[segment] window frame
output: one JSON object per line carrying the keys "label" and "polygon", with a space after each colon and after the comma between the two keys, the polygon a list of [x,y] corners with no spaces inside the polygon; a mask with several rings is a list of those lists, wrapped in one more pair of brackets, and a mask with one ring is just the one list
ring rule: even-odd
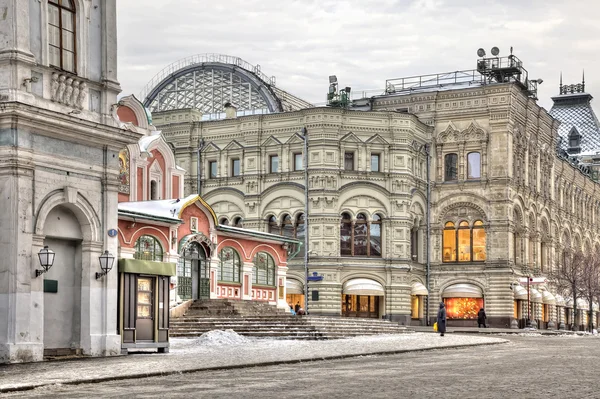
{"label": "window frame", "polygon": [[[458,181],[458,153],[449,153],[444,155],[444,181],[449,182]],[[453,166],[449,171],[448,164],[448,159],[454,159]],[[453,172],[453,175],[449,174]]]}
{"label": "window frame", "polygon": [[355,151],[345,151],[344,154],[344,170],[347,171],[354,171],[355,169]]}
{"label": "window frame", "polygon": [[[275,155],[269,155],[269,173],[278,173],[279,171],[279,155],[277,154],[273,154]],[[276,162],[276,166],[277,167],[273,168],[273,163],[274,159]]]}
{"label": "window frame", "polygon": [[[477,219],[472,224],[463,219],[457,224],[451,221],[444,222],[444,228],[442,231],[442,263],[481,263],[487,261],[487,230],[485,224],[481,219]],[[479,260],[475,260],[474,243],[474,232],[475,230],[484,232],[484,250],[483,255],[484,259]],[[459,254],[460,247],[459,243],[461,231],[468,231],[469,239],[469,256],[468,260],[461,260]],[[454,235],[454,242],[448,242],[444,233],[447,231],[452,231]],[[448,249],[450,252],[450,260],[446,260],[445,253]],[[453,256],[455,259],[451,260]]]}
{"label": "window frame", "polygon": [[[214,179],[218,178],[218,161],[214,160],[210,161],[208,161],[208,169],[209,179]],[[213,164],[214,166],[214,175],[213,172]]]}
{"label": "window frame", "polygon": [[[294,153],[293,154],[293,170],[296,171],[303,171],[305,166],[304,164],[304,160],[302,152],[296,152]],[[300,162],[300,166],[298,166],[298,159]]]}
{"label": "window frame", "polygon": [[[467,154],[467,179],[470,180],[477,180],[481,179],[481,174],[482,176],[481,169],[481,153],[478,151],[472,151]],[[473,154],[477,154],[479,158],[478,165],[479,176],[471,176],[471,164],[470,159],[471,155],[475,155]]]}
{"label": "window frame", "polygon": [[[48,65],[59,69],[63,71],[77,75],[77,61],[78,57],[77,52],[77,8],[74,1],[70,0],[49,0],[48,3],[47,27],[48,31]],[[73,41],[73,51],[66,49],[64,43],[63,32],[68,32],[72,35]],[[59,35],[59,42],[58,47],[50,43],[51,30],[50,27],[54,27],[58,29]],[[69,70],[64,67],[64,53],[72,53],[73,57],[73,69]],[[71,14],[73,31],[69,31],[65,26],[63,19],[63,11]],[[58,10],[58,26],[50,23],[50,7],[56,7]],[[60,59],[59,65],[54,65],[51,61],[51,48],[58,49],[59,61]],[[65,2],[69,3],[70,7],[67,7],[62,4]]]}
{"label": "window frame", "polygon": [[[141,234],[136,240],[134,247],[135,252],[134,255],[134,259],[143,260],[162,262],[164,258],[164,249],[159,239],[154,236],[147,234]],[[140,251],[140,247],[142,240],[152,241],[153,245],[150,255],[142,255],[144,251]],[[157,254],[157,248],[160,249],[160,254]]]}
{"label": "window frame", "polygon": [[[254,285],[269,286],[274,287],[276,278],[276,267],[274,259],[268,252],[262,251],[258,251],[253,260],[253,269],[252,284]],[[262,269],[257,263],[257,260],[260,255],[266,255],[266,263]],[[265,275],[265,279],[259,281],[259,269],[264,270]]]}
{"label": "window frame", "polygon": [[[241,174],[241,162],[240,158],[232,158],[231,161],[231,171],[230,176],[233,177],[239,177]],[[237,174],[236,171],[236,162],[237,164]]]}
{"label": "window frame", "polygon": [[[371,172],[381,172],[381,154],[379,153],[371,153],[370,164]],[[373,159],[376,158],[377,160],[377,170],[373,170]]]}
{"label": "window frame", "polygon": [[[348,212],[343,212],[341,216],[340,227],[340,257],[364,257],[381,258],[383,255],[383,217],[378,213],[374,214],[373,219],[376,215],[379,220],[370,220],[364,212],[359,212],[354,220]],[[371,233],[372,225],[379,225],[380,249],[379,254],[373,255],[372,252]],[[359,225],[365,225],[365,235],[359,237],[364,237],[365,243],[366,241],[364,254],[356,254],[357,247],[356,242],[358,237],[356,234]],[[348,248],[344,248],[342,244],[343,237],[348,237],[350,243],[349,254],[343,252],[348,252]],[[342,236],[342,231],[345,229],[349,230],[349,236],[347,235]],[[359,219],[359,215],[363,215],[364,219]]]}
{"label": "window frame", "polygon": [[[241,259],[239,254],[233,247],[227,246],[219,250],[219,264],[217,280],[221,283],[234,283],[238,284],[241,283]],[[232,280],[224,280],[223,277],[224,266],[226,266],[225,262],[230,259],[223,259],[224,254],[225,250],[230,250],[233,254],[231,275],[232,273]],[[237,269],[237,281],[236,278],[236,267]],[[237,266],[235,265],[237,260]]]}

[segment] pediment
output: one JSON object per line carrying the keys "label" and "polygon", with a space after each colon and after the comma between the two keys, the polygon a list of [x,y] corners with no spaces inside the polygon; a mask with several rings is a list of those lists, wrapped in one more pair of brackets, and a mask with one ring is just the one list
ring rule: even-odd
{"label": "pediment", "polygon": [[286,142],[285,144],[289,145],[296,144],[304,143],[304,138],[300,135],[298,133],[294,133]]}
{"label": "pediment", "polygon": [[236,150],[240,150],[244,148],[237,140],[233,140],[226,146],[225,146],[223,150],[229,150],[227,151]]}
{"label": "pediment", "polygon": [[200,151],[203,153],[207,153],[218,152],[222,150],[217,146],[217,145],[212,142],[209,142],[209,143],[205,145],[203,149]]}
{"label": "pediment", "polygon": [[441,143],[450,142],[455,142],[459,141],[459,134],[460,132],[452,122],[450,122],[446,128],[445,130],[438,134],[437,141]]}
{"label": "pediment", "polygon": [[341,138],[340,142],[353,143],[358,143],[362,144],[363,142],[361,139],[352,132],[349,132]]}
{"label": "pediment", "polygon": [[277,137],[271,136],[267,138],[262,144],[263,147],[273,146],[277,146],[282,145],[281,141],[276,138]]}
{"label": "pediment", "polygon": [[376,134],[365,141],[369,144],[375,144],[386,145],[390,144],[378,134]]}

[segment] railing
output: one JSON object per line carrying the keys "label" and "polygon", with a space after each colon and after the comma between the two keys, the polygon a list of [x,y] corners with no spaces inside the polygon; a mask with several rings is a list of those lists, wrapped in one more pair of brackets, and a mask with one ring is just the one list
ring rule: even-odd
{"label": "railing", "polygon": [[451,85],[478,84],[484,83],[482,75],[476,70],[465,70],[459,71],[428,75],[424,75],[408,77],[391,79],[386,80],[386,86],[385,93],[388,94],[401,92],[422,90],[435,87],[443,87]]}

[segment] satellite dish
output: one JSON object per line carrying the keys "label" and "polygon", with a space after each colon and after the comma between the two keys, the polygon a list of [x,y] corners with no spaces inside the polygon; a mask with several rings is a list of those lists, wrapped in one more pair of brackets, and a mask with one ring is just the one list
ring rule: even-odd
{"label": "satellite dish", "polygon": [[479,48],[477,51],[477,55],[480,57],[484,57],[486,54],[484,49],[483,48]]}
{"label": "satellite dish", "polygon": [[497,56],[498,55],[500,50],[499,49],[498,47],[493,47],[491,50],[491,52],[493,56]]}

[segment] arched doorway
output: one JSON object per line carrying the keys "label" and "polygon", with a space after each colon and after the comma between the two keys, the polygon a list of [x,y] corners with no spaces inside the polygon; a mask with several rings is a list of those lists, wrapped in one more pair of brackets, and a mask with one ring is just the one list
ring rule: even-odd
{"label": "arched doorway", "polygon": [[373,280],[362,278],[357,278],[348,281],[343,285],[342,302],[342,315],[348,317],[379,318],[385,292],[383,286],[379,283]]}
{"label": "arched doorway", "polygon": [[304,305],[305,307],[304,285],[301,281],[287,277],[286,280],[286,300],[287,304],[295,308],[297,304],[304,309]]}
{"label": "arched doorway", "polygon": [[57,206],[50,211],[46,219],[43,231],[45,238],[43,243],[56,253],[54,265],[43,275],[44,297],[44,328],[43,339],[45,355],[65,355],[71,353],[78,353],[81,349],[81,304],[82,270],[82,245],[83,235],[79,221],[73,212],[64,206]]}
{"label": "arched doorway", "polygon": [[210,251],[202,244],[196,241],[191,240],[184,244],[183,249],[180,253],[180,257],[178,263],[178,296],[183,300],[210,299],[210,261],[209,257]]}

